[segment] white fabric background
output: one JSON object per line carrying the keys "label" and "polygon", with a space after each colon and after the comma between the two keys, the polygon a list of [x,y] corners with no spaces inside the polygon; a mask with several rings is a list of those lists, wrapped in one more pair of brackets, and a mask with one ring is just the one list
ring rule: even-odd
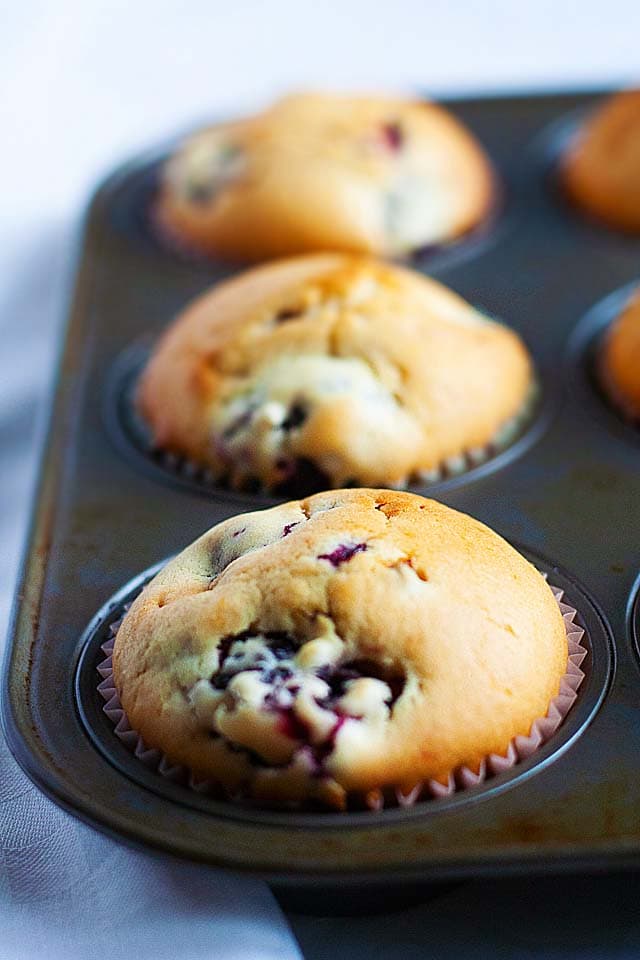
{"label": "white fabric background", "polygon": [[[0,0],[0,465],[0,650],[3,640],[34,474],[34,425],[43,409],[72,269],[72,245],[78,216],[96,179],[126,155],[209,116],[247,109],[286,89],[305,87],[412,89],[451,93],[629,83],[640,75],[638,0],[586,0],[582,2],[490,0],[451,3],[404,0],[386,3],[375,0],[178,2],[142,0],[27,0],[13,4]],[[297,951],[266,888],[243,880],[221,882],[217,874],[132,853],[80,826],[43,800],[17,770],[0,741],[0,960],[101,956],[95,940],[108,932],[112,952],[145,958],[294,957]],[[468,933],[456,933],[457,957],[471,955],[480,911],[509,909],[508,890],[490,897],[468,887],[442,905],[372,924],[317,920],[300,925],[310,956],[368,956],[378,947],[384,956],[427,956],[430,923],[441,938],[449,918],[468,916]],[[555,928],[538,924],[538,909],[518,913],[528,933],[516,951],[512,937],[503,938],[504,956],[534,956],[537,937],[549,940]],[[618,937],[609,954],[600,939],[598,956],[623,956],[639,934],[637,922],[618,914]],[[559,929],[552,956],[573,956],[570,933]],[[499,938],[486,941],[487,957],[500,951]]]}

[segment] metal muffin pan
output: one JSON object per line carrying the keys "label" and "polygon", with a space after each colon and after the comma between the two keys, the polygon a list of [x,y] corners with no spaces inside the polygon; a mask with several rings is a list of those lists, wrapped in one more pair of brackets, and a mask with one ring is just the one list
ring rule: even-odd
{"label": "metal muffin pan", "polygon": [[190,298],[238,268],[178,256],[154,237],[147,216],[158,164],[158,152],[121,168],[96,192],[87,218],[82,255],[6,663],[3,711],[8,742],[25,771],[52,797],[79,816],[122,839],[266,877],[275,885],[333,889],[427,883],[436,879],[516,872],[640,865],[640,718],[639,603],[634,592],[640,561],[640,449],[634,428],[621,423],[594,387],[590,372],[594,338],[611,316],[609,295],[631,284],[638,272],[640,242],[589,223],[569,209],[554,184],[553,169],[561,139],[593,98],[580,94],[451,102],[451,108],[481,137],[504,180],[504,205],[485,237],[417,257],[414,263],[519,331],[531,348],[541,374],[544,395],[534,428],[536,442],[517,445],[491,467],[424,490],[480,519],[517,544],[566,591],[588,632],[587,678],[563,726],[538,753],[512,771],[445,801],[424,802],[408,810],[319,815],[260,811],[200,797],[149,772],[121,746],[101,712],[94,674],[99,645],[122,604],[148,571],[217,521],[272,500],[171,481],[122,436],[123,374],[137,343],[151,342]]}

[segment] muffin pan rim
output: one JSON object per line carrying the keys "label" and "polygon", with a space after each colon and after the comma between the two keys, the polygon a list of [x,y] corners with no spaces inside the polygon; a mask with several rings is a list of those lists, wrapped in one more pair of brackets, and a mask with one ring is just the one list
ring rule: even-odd
{"label": "muffin pan rim", "polygon": [[627,611],[627,629],[630,642],[637,660],[640,660],[640,572],[633,584],[630,594]]}
{"label": "muffin pan rim", "polygon": [[596,366],[598,349],[607,330],[634,290],[640,289],[640,273],[638,278],[611,291],[593,304],[582,314],[571,333],[566,347],[565,358],[568,386],[583,403],[585,412],[618,440],[640,446],[640,428],[624,415],[606,395],[604,386],[599,382]]}

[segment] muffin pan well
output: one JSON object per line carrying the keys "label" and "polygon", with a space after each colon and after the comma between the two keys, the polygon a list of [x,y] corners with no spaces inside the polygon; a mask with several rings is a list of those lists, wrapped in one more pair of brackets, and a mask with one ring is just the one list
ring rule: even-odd
{"label": "muffin pan well", "polygon": [[591,307],[577,325],[570,339],[567,354],[567,369],[572,387],[581,406],[604,426],[626,442],[640,447],[640,428],[623,415],[607,395],[599,377],[597,368],[598,354],[606,329],[618,316],[638,285],[636,281],[612,292]]}
{"label": "muffin pan well", "polygon": [[[152,770],[114,734],[114,717],[105,715],[105,698],[99,690],[106,656],[103,648],[113,639],[112,635],[129,606],[163,564],[159,564],[137,577],[116,594],[98,613],[86,630],[76,674],[76,696],[82,720],[90,737],[107,759],[127,776],[163,796],[215,816],[241,818],[243,813],[247,821],[295,826],[302,830],[322,826],[359,826],[373,815],[369,809],[355,810],[349,813],[270,811],[228,800],[213,799],[184,782],[176,783],[176,777],[167,778]],[[486,795],[493,795],[523,780],[557,758],[579,736],[597,709],[607,689],[613,664],[610,640],[605,627],[590,601],[577,584],[533,555],[529,559],[550,579],[555,590],[563,590],[563,601],[577,612],[572,622],[584,633],[579,642],[580,657],[579,670],[583,675],[577,687],[577,698],[555,732],[531,756],[521,760],[509,770],[493,777],[489,771],[486,780],[476,786],[459,789],[449,797],[420,799],[413,807],[398,808],[395,804],[375,813],[381,825],[393,824],[415,816],[422,817],[429,807],[439,811],[457,806]]]}
{"label": "muffin pan well", "polygon": [[185,794],[182,786],[160,783],[118,744],[102,712],[93,675],[101,638],[127,597],[142,583],[134,579],[220,520],[272,500],[213,488],[203,497],[196,477],[166,484],[169,474],[124,434],[118,409],[142,356],[135,345],[151,342],[189,299],[237,268],[179,257],[152,237],[146,218],[159,160],[157,154],[122,168],[98,190],[87,219],[83,251],[5,671],[4,722],[11,749],[30,776],[59,803],[95,825],[129,841],[267,877],[275,885],[365,888],[480,874],[640,865],[640,680],[638,600],[631,600],[640,564],[640,450],[634,428],[622,424],[597,393],[589,376],[591,345],[612,314],[604,298],[632,282],[638,274],[640,242],[593,227],[559,201],[550,176],[550,144],[561,124],[593,101],[589,96],[563,95],[454,102],[451,107],[481,139],[504,176],[507,204],[486,242],[468,246],[464,257],[417,257],[416,263],[472,302],[516,328],[532,349],[543,383],[543,405],[534,425],[536,444],[521,439],[491,465],[428,489],[448,504],[472,514],[524,548],[577,607],[590,641],[586,680],[567,719],[548,744],[516,770],[454,797],[404,810],[306,816],[252,810]]}
{"label": "muffin pan well", "polygon": [[[256,485],[255,491],[233,489],[221,483],[207,469],[171,453],[164,452],[154,447],[149,429],[135,408],[135,393],[139,377],[150,354],[150,344],[142,341],[126,348],[113,364],[104,395],[104,421],[106,429],[119,451],[139,469],[152,472],[159,480],[208,496],[219,494],[234,498],[248,510],[261,504],[268,505],[287,498],[299,498],[325,489],[320,476],[316,477],[312,468],[308,476],[289,484],[276,492],[268,492]],[[525,412],[512,423],[510,431],[501,442],[488,447],[481,457],[462,456],[454,458],[454,464],[444,464],[438,475],[430,483],[412,484],[408,488],[424,495],[437,496],[442,492],[486,475],[506,465],[529,449],[544,432],[554,412],[554,395],[536,380]]]}
{"label": "muffin pan well", "polygon": [[[191,249],[173,236],[169,236],[157,222],[154,206],[160,180],[162,165],[167,156],[180,142],[180,138],[169,141],[160,149],[150,152],[129,170],[129,175],[113,197],[109,214],[112,225],[137,246],[141,246],[170,258],[197,265],[215,267],[214,262],[203,253]],[[493,204],[486,217],[469,231],[454,239],[417,248],[411,256],[411,265],[425,272],[462,262],[477,255],[498,240],[504,226],[508,203],[499,170],[495,174]]]}

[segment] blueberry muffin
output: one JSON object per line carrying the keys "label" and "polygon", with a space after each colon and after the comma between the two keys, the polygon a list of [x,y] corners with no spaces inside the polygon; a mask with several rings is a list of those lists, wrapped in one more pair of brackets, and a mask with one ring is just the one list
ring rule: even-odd
{"label": "blueberry muffin", "polygon": [[423,781],[445,781],[461,764],[477,770],[486,754],[504,754],[515,735],[528,735],[534,720],[545,715],[567,669],[567,640],[562,615],[549,587],[535,568],[494,532],[476,520],[436,502],[406,492],[360,489],[329,492],[229,519],[210,530],[168,564],[136,599],[117,632],[113,657],[114,681],[130,724],[150,746],[231,792],[269,803],[319,802],[340,809],[355,797],[390,787],[408,793]]}
{"label": "blueberry muffin", "polygon": [[640,232],[640,91],[627,91],[611,97],[587,120],[570,146],[563,162],[563,177],[566,188],[574,203],[590,214],[615,228],[635,233]]}
{"label": "blueberry muffin", "polygon": [[258,483],[267,489],[294,493],[347,485],[405,485],[410,478],[429,480],[445,462],[456,470],[465,455],[481,459],[488,445],[510,436],[531,397],[532,368],[528,353],[516,333],[488,319],[439,283],[402,268],[346,254],[319,254],[263,265],[217,286],[190,305],[164,335],[142,374],[136,402],[156,446],[206,467],[238,488]]}
{"label": "blueberry muffin", "polygon": [[603,387],[616,407],[629,419],[640,422],[640,289],[636,291],[612,325],[605,336],[599,359],[599,370]]}
{"label": "blueberry muffin", "polygon": [[461,236],[487,216],[493,200],[493,182],[489,161],[470,133],[446,111],[430,103],[397,99],[310,94],[285,97],[261,115],[197,132],[178,149],[165,165],[155,213],[161,228],[193,250],[234,259],[258,260],[305,252],[329,250],[398,255]]}

